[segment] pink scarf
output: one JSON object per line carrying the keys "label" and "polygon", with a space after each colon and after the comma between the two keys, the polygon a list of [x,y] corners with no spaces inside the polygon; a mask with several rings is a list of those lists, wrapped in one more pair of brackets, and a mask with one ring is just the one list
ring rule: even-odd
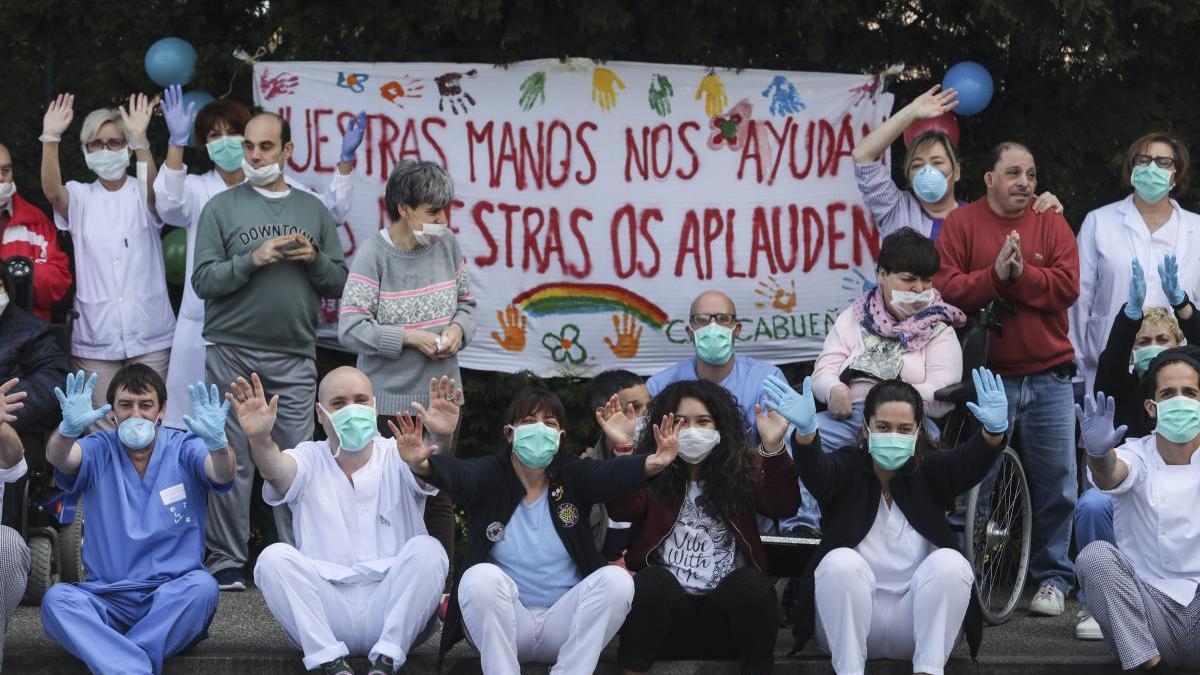
{"label": "pink scarf", "polygon": [[862,294],[856,298],[853,305],[854,317],[861,327],[870,332],[881,337],[898,340],[906,352],[919,351],[935,336],[934,330],[938,324],[945,323],[955,327],[960,327],[965,324],[966,318],[963,312],[957,308],[944,302],[939,292],[935,288],[933,301],[930,305],[904,320],[898,321],[886,309],[882,287],[877,287]]}

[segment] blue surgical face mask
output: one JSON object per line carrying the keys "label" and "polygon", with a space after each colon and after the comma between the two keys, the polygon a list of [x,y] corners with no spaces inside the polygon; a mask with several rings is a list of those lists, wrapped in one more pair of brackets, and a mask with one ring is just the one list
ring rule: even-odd
{"label": "blue surgical face mask", "polygon": [[231,172],[241,167],[244,156],[243,136],[224,136],[205,143],[209,157],[216,165],[224,171]]}
{"label": "blue surgical face mask", "polygon": [[329,419],[333,427],[339,443],[338,454],[343,450],[351,454],[359,452],[366,448],[377,432],[376,411],[374,407],[361,404],[354,404],[348,405],[332,413],[321,405],[317,404]]}
{"label": "blue surgical face mask", "polygon": [[119,441],[128,448],[136,451],[146,449],[155,439],[156,425],[154,421],[138,417],[129,417],[120,423],[117,430]]}
{"label": "blue surgical face mask", "polygon": [[733,350],[733,329],[713,322],[694,332],[695,349],[699,359],[711,365],[722,365],[728,362],[732,356]]}
{"label": "blue surgical face mask", "polygon": [[936,203],[944,197],[948,189],[948,179],[943,173],[929,163],[917,170],[911,181],[913,190],[917,197],[925,203]]}
{"label": "blue surgical face mask", "polygon": [[1170,399],[1156,403],[1157,423],[1155,431],[1169,441],[1176,443],[1185,443],[1194,439],[1200,432],[1200,402],[1186,396],[1177,396]]}
{"label": "blue surgical face mask", "polygon": [[1157,166],[1153,161],[1148,165],[1135,167],[1130,176],[1130,181],[1138,195],[1147,202],[1154,203],[1164,198],[1170,191],[1172,187],[1172,172]]}
{"label": "blue surgical face mask", "polygon": [[525,424],[513,428],[513,450],[520,462],[531,469],[541,469],[550,464],[558,450],[561,435],[561,431],[540,422]]}
{"label": "blue surgical face mask", "polygon": [[897,433],[882,433],[868,432],[868,451],[876,463],[886,470],[896,470],[903,466],[914,456],[917,436],[913,435]]}
{"label": "blue surgical face mask", "polygon": [[1161,345],[1151,345],[1136,349],[1132,353],[1133,362],[1137,373],[1139,377],[1145,373],[1152,360],[1162,352],[1166,350],[1166,347]]}

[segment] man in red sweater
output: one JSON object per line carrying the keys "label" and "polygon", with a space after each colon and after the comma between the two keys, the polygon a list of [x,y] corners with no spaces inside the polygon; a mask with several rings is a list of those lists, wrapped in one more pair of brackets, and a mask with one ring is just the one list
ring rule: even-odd
{"label": "man in red sweater", "polygon": [[971,314],[998,295],[1018,308],[1015,316],[1005,316],[1003,336],[991,335],[987,365],[1003,376],[1009,403],[1010,428],[1014,422],[1030,487],[1034,520],[1029,574],[1041,585],[1029,608],[1032,614],[1059,616],[1074,579],[1074,566],[1068,555],[1077,490],[1072,379],[1074,352],[1068,336],[1068,310],[1079,295],[1079,261],[1075,236],[1066,221],[1052,209],[1038,215],[1030,208],[1037,187],[1036,168],[1032,153],[1020,143],[1006,142],[994,147],[987,160],[986,197],[955,210],[947,217],[936,243],[943,264],[933,283],[948,302]]}
{"label": "man in red sweater", "polygon": [[34,269],[33,313],[49,322],[51,307],[65,296],[72,282],[68,259],[58,244],[56,229],[44,213],[17,194],[14,180],[11,153],[0,143],[0,261],[16,256],[26,257],[32,261]]}

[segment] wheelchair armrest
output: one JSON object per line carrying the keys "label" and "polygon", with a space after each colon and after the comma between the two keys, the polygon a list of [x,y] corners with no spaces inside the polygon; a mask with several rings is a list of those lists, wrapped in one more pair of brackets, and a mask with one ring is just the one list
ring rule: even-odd
{"label": "wheelchair armrest", "polygon": [[957,406],[962,405],[969,401],[973,400],[975,396],[975,389],[973,381],[966,380],[941,388],[934,393],[934,400],[951,403]]}

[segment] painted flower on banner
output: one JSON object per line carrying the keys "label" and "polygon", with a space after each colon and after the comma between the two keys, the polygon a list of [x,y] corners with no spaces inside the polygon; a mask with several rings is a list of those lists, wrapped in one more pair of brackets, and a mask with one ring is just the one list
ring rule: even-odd
{"label": "painted flower on banner", "polygon": [[576,365],[583,363],[587,358],[588,354],[586,348],[579,342],[580,330],[576,324],[565,324],[558,334],[547,332],[542,339],[542,346],[547,349],[552,360],[557,363],[570,363]]}
{"label": "painted flower on banner", "polygon": [[710,125],[714,132],[708,142],[708,148],[715,149],[725,147],[731,150],[740,150],[750,131],[750,122],[754,108],[747,99],[742,99],[723,115],[717,115],[711,118]]}
{"label": "painted flower on banner", "polygon": [[362,93],[365,89],[365,82],[369,79],[369,75],[365,73],[348,73],[343,71],[339,71],[337,85],[339,87],[348,89],[356,93]]}

